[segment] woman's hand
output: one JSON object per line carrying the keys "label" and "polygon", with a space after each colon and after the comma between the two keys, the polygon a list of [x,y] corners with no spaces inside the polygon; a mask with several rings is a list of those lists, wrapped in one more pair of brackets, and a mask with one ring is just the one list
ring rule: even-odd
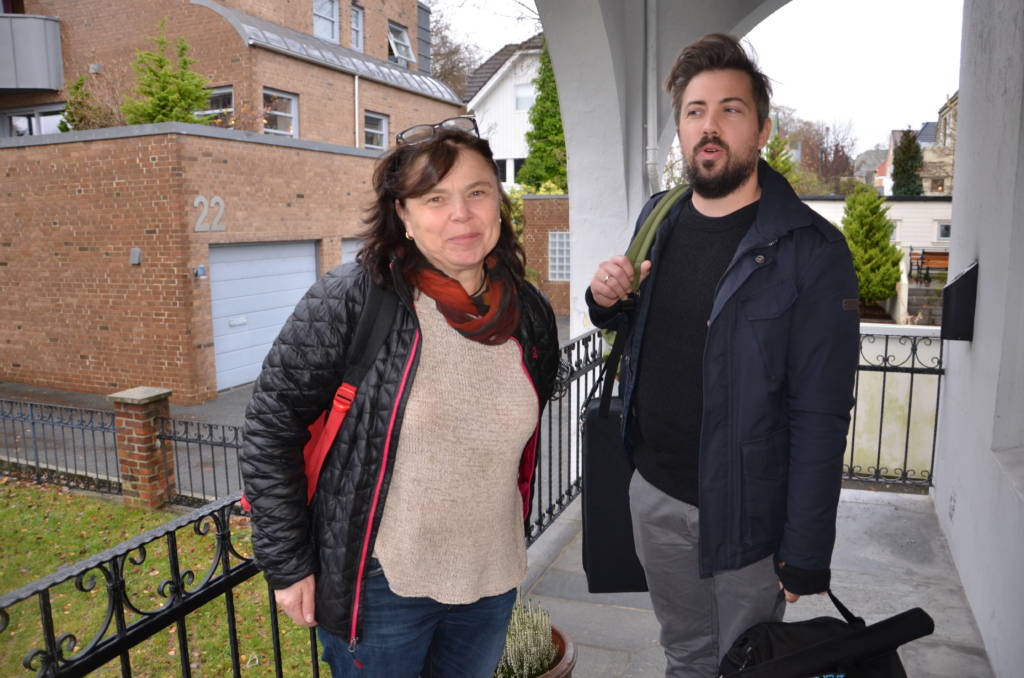
{"label": "woman's hand", "polygon": [[[617,255],[599,265],[592,279],[590,286],[591,292],[595,302],[600,306],[608,308],[621,300],[627,299],[631,289],[634,272],[632,262],[625,256]],[[641,263],[641,281],[649,274],[652,263],[648,260]]]}
{"label": "woman's hand", "polygon": [[283,589],[274,590],[275,600],[281,609],[298,625],[306,627],[316,626],[314,594],[315,590],[315,575],[312,574]]}

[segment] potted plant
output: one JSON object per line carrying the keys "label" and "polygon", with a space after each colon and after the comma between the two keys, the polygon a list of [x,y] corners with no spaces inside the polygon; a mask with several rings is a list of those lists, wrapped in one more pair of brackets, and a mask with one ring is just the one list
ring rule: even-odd
{"label": "potted plant", "polygon": [[552,625],[547,611],[532,601],[524,601],[520,598],[514,606],[509,625],[504,652],[494,675],[495,678],[570,678],[576,661],[576,650],[571,638],[563,631]]}

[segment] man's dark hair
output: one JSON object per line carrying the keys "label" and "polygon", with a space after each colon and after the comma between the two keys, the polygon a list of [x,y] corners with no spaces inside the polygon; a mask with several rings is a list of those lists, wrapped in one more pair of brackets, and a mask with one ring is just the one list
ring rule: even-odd
{"label": "man's dark hair", "polygon": [[704,36],[681,51],[665,83],[666,91],[672,95],[675,118],[678,125],[681,110],[683,93],[691,80],[702,72],[720,70],[738,70],[746,73],[750,78],[758,119],[758,127],[762,129],[770,113],[771,84],[768,77],[763,74],[735,37],[720,33],[712,33]]}
{"label": "man's dark hair", "polygon": [[517,287],[523,284],[525,277],[525,253],[515,235],[511,220],[511,204],[501,185],[489,143],[473,134],[456,129],[438,129],[434,137],[421,143],[397,145],[379,160],[373,174],[373,186],[376,196],[364,219],[367,228],[363,235],[365,241],[357,259],[378,284],[387,286],[390,281],[389,270],[393,262],[398,271],[406,273],[424,264],[425,258],[413,242],[405,237],[406,229],[396,210],[395,201],[404,206],[406,200],[424,195],[445,178],[456,162],[460,151],[475,152],[484,158],[493,170],[500,201],[500,230],[498,242],[492,251],[506,267]]}

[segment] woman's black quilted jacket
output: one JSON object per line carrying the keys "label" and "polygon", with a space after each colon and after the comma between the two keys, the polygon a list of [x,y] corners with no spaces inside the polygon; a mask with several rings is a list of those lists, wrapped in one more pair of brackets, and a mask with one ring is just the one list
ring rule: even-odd
{"label": "woman's black quilted jacket", "polygon": [[[309,437],[307,426],[328,407],[344,374],[347,351],[368,291],[369,277],[360,266],[352,264],[333,269],[310,288],[282,329],[265,360],[246,413],[245,440],[240,460],[245,493],[252,506],[252,530],[255,557],[273,588],[284,588],[312,573],[317,574],[315,612],[318,623],[327,630],[351,641],[358,637],[358,601],[363,565],[372,548],[387,494],[407,393],[415,375],[420,337],[409,290],[400,277],[393,282],[400,298],[391,332],[367,374],[322,469],[313,504],[306,506],[306,481],[303,469],[303,447]],[[551,397],[560,356],[554,317],[549,304],[534,287],[526,283],[520,291],[521,321],[515,336],[522,348],[525,364],[542,405]],[[536,434],[524,454],[525,479],[521,474],[520,487],[528,496]],[[438,518],[458,521],[458,514]]]}

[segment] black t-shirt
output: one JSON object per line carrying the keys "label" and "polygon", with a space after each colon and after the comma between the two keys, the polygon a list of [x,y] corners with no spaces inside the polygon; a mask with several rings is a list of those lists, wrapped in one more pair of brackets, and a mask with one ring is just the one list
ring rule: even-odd
{"label": "black t-shirt", "polygon": [[759,202],[755,202],[723,217],[704,217],[689,201],[680,207],[674,219],[662,227],[659,238],[665,238],[657,267],[651,271],[653,287],[640,356],[638,380],[635,397],[637,420],[633,442],[635,466],[646,480],[668,494],[694,506],[698,506],[698,458],[702,409],[702,365],[708,322],[718,284],[744,236],[755,219]]}

